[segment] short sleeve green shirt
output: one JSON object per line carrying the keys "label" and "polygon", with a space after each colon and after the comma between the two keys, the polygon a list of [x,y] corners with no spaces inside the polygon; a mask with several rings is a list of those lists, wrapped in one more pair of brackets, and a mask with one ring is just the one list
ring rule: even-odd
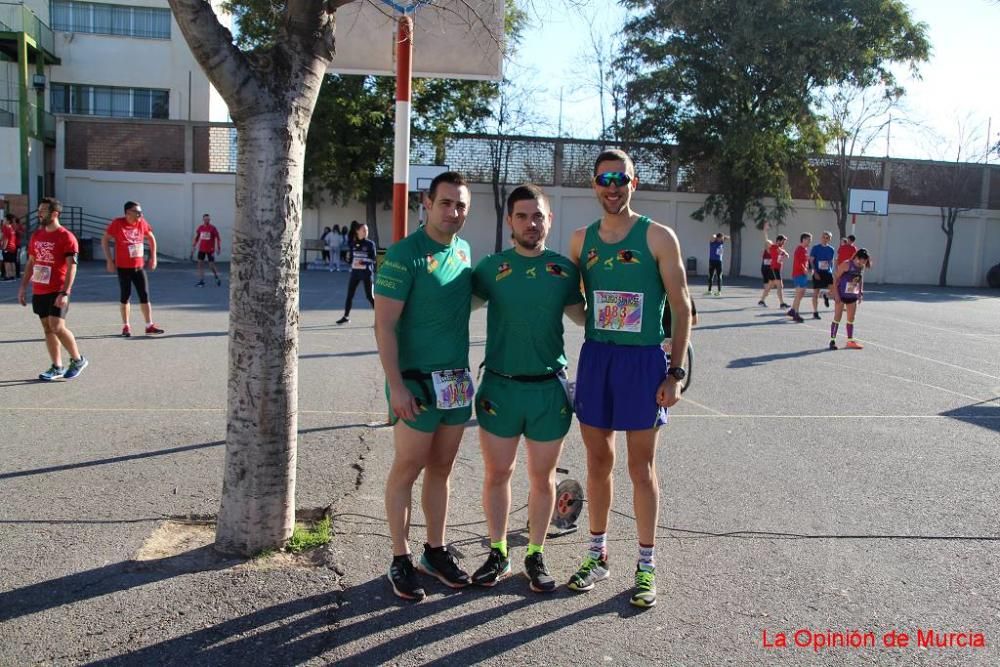
{"label": "short sleeve green shirt", "polygon": [[513,248],[500,253],[491,255],[479,262],[473,274],[473,293],[488,302],[486,347],[485,358],[487,368],[508,375],[543,375],[565,367],[563,312],[566,306],[581,303],[584,299],[580,291],[579,271],[570,260],[549,249],[536,258],[519,255]]}
{"label": "short sleeve green shirt", "polygon": [[398,341],[400,370],[430,371],[468,367],[469,325],[472,271],[470,245],[456,236],[450,245],[443,245],[431,239],[422,227],[389,247],[376,279],[374,291],[377,295],[405,302],[396,330]]}

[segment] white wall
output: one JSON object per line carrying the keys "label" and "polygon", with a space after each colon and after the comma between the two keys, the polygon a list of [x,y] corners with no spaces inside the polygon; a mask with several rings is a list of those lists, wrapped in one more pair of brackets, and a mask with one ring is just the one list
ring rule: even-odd
{"label": "white wall", "polygon": [[22,189],[20,166],[20,132],[18,127],[0,127],[0,193],[20,193]]}

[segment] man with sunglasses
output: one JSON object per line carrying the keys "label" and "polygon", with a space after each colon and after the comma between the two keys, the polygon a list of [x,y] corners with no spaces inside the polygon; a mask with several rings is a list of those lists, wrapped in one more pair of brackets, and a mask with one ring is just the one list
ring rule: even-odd
{"label": "man with sunglasses", "polygon": [[[129,201],[124,204],[124,216],[116,218],[108,225],[101,242],[109,274],[117,272],[120,290],[120,313],[123,325],[122,337],[131,337],[130,316],[130,300],[132,287],[135,286],[146,325],[145,331],[147,335],[163,334],[164,330],[158,327],[152,319],[152,307],[148,292],[148,281],[145,270],[144,245],[148,240],[149,248],[149,271],[155,270],[157,265],[157,244],[152,228],[143,216],[141,205],[137,202]],[[113,239],[115,248],[113,254],[110,249],[110,243]]]}
{"label": "man with sunglasses", "polygon": [[[609,575],[607,528],[612,500],[616,431],[625,431],[629,473],[632,483],[639,546],[632,605],[648,608],[656,604],[655,571],[655,537],[659,497],[655,463],[658,428],[667,421],[666,409],[678,402],[691,322],[690,299],[678,240],[672,230],[633,211],[629,203],[638,183],[632,159],[621,150],[606,150],[596,158],[593,187],[603,213],[600,220],[574,232],[570,244],[570,257],[580,268],[587,302],[585,337],[578,364],[575,406],[587,455],[587,489],[591,537],[588,551],[579,570],[569,579],[568,588],[586,592]],[[670,368],[662,348],[664,307],[668,301],[674,317]]]}

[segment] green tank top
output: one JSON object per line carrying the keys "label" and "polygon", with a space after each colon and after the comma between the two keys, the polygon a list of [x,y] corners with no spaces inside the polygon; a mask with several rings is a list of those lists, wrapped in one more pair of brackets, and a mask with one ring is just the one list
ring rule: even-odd
{"label": "green tank top", "polygon": [[646,241],[650,219],[642,215],[619,243],[609,244],[602,241],[598,233],[600,220],[587,227],[580,260],[580,270],[584,285],[588,308],[585,336],[587,340],[630,346],[660,345],[664,337],[662,319],[665,302],[665,291],[657,264]]}

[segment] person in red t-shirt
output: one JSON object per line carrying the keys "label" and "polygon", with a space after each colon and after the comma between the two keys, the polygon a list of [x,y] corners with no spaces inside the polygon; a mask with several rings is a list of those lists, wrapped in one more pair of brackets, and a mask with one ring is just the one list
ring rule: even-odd
{"label": "person in red t-shirt", "polygon": [[840,240],[840,245],[837,251],[836,264],[838,266],[844,262],[853,258],[857,252],[857,248],[855,244],[857,238],[853,235],[849,235],[849,236]]}
{"label": "person in red t-shirt", "polygon": [[16,219],[12,214],[6,214],[0,226],[0,253],[2,253],[3,271],[3,281],[11,281],[16,280],[16,270],[15,266],[17,250],[17,237],[14,224]]}
{"label": "person in red t-shirt", "polygon": [[763,229],[764,237],[764,250],[762,262],[762,274],[764,281],[764,289],[757,305],[766,307],[766,298],[772,288],[777,291],[779,302],[779,307],[786,309],[790,307],[783,301],[781,271],[783,258],[790,256],[784,248],[787,238],[783,235],[778,235],[773,243],[768,237],[768,223],[764,223]]}
{"label": "person in red t-shirt", "polygon": [[196,286],[204,286],[204,261],[207,260],[215,278],[216,285],[221,287],[221,281],[215,265],[215,255],[221,251],[221,239],[217,228],[211,224],[210,214],[204,213],[202,223],[196,230],[192,244],[192,256],[196,246],[198,251],[197,261],[198,279]]}
{"label": "person in red t-shirt", "polygon": [[[74,235],[58,223],[62,205],[57,199],[46,197],[40,200],[38,207],[39,229],[33,234],[29,243],[28,260],[18,294],[18,301],[23,306],[27,305],[26,295],[29,281],[32,289],[32,311],[39,316],[45,336],[46,346],[52,363],[51,367],[37,376],[40,380],[49,381],[59,378],[74,379],[90,363],[79,351],[75,337],[65,324],[69,301],[77,270],[78,242]],[[62,366],[60,343],[70,355],[70,362],[67,368]]]}
{"label": "person in red t-shirt", "polygon": [[794,249],[793,260],[792,277],[795,288],[795,295],[792,306],[788,311],[788,316],[798,323],[804,322],[799,313],[799,307],[805,291],[809,284],[811,259],[809,253],[812,237],[811,233],[802,233],[800,237],[800,244]]}
{"label": "person in red t-shirt", "polygon": [[[149,264],[150,271],[155,270],[157,265],[157,243],[151,227],[142,216],[141,204],[129,201],[124,204],[124,216],[112,220],[102,238],[102,246],[106,259],[108,272],[113,273],[117,270],[120,289],[120,313],[123,324],[122,337],[131,337],[130,318],[130,303],[131,291],[133,284],[138,294],[140,305],[145,321],[147,335],[164,333],[152,320],[152,307],[148,293],[148,281],[144,268],[144,242],[148,240],[150,253]],[[116,246],[113,254],[109,245],[113,239]]]}

